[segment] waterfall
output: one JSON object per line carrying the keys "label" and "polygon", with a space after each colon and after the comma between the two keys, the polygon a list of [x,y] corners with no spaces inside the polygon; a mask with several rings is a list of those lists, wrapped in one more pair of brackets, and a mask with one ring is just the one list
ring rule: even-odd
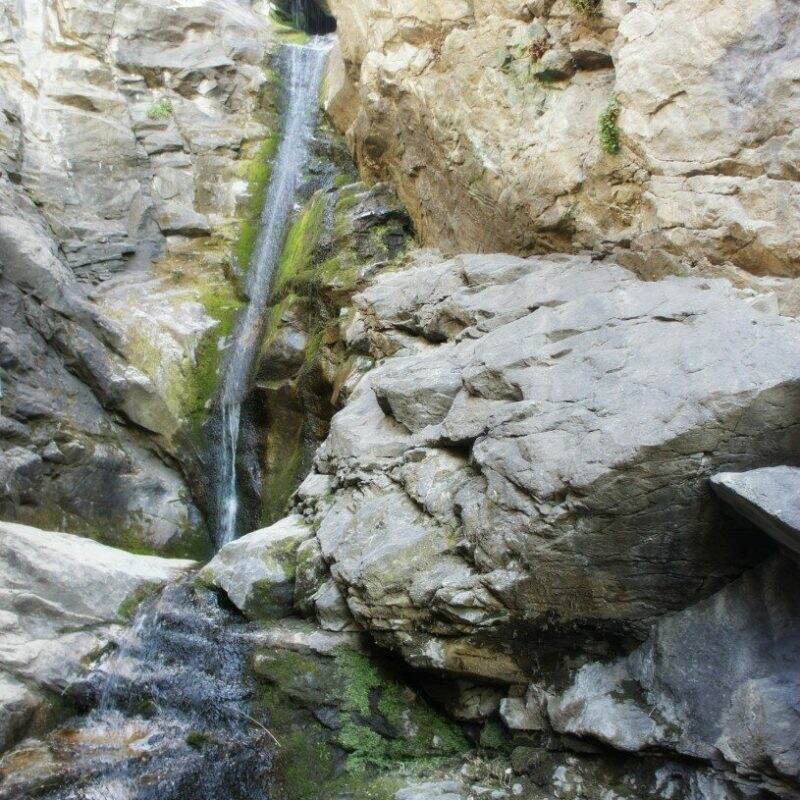
{"label": "waterfall", "polygon": [[237,487],[236,461],[240,429],[242,401],[247,391],[249,377],[262,335],[266,308],[270,298],[275,270],[280,258],[289,218],[308,158],[310,141],[315,128],[321,83],[331,41],[323,37],[313,37],[308,44],[283,46],[280,55],[286,80],[286,109],[280,145],[274,159],[272,175],[268,188],[259,231],[246,279],[246,292],[249,302],[238,321],[228,351],[219,399],[220,443],[218,450],[217,524],[216,545],[221,546],[236,538],[239,506]]}

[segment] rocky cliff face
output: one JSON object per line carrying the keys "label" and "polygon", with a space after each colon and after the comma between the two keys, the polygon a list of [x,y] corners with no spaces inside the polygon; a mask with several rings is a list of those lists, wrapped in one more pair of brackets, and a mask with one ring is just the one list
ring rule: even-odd
{"label": "rocky cliff face", "polygon": [[[272,111],[266,57],[273,41],[263,17],[238,2],[103,2],[51,1],[0,4],[0,121],[0,361],[4,393],[2,403],[0,505],[4,517],[103,537],[119,544],[174,549],[203,547],[202,522],[175,463],[179,451],[188,467],[185,431],[200,415],[213,385],[219,335],[224,335],[239,304],[229,278],[241,267],[229,261],[241,216],[248,216],[248,178],[252,196],[264,179],[247,165],[259,142],[268,138]],[[244,228],[236,250],[245,262],[252,233]]]}
{"label": "rocky cliff face", "polygon": [[[792,0],[766,0],[754,3],[678,0],[632,3],[604,0],[466,1],[332,0],[341,39],[341,61],[333,67],[328,106],[347,136],[365,174],[394,180],[423,240],[455,252],[481,251],[532,252],[585,249],[618,254],[624,262],[646,276],[724,269],[746,282],[746,273],[794,278],[798,273],[798,139],[794,122],[800,109],[797,87],[797,6]],[[775,282],[791,293],[794,283]]]}
{"label": "rocky cliff face", "polygon": [[[790,555],[775,556],[771,536],[723,508],[708,481],[717,472],[796,462],[800,382],[795,355],[800,339],[797,321],[761,310],[762,299],[720,280],[677,278],[645,283],[617,264],[564,255],[541,258],[463,255],[450,259],[419,250],[361,279],[360,288],[326,337],[327,348],[351,367],[341,395],[346,400],[295,499],[294,515],[226,547],[200,576],[254,618],[269,620],[303,613],[329,632],[366,632],[379,646],[400,656],[451,715],[483,730],[481,743],[498,719],[517,745],[513,761],[526,797],[549,791],[566,798],[580,797],[580,784],[611,788],[623,797],[793,796],[800,753],[795,736],[798,622],[792,585],[797,568]],[[588,764],[564,753],[606,746],[641,756],[633,762],[608,754]],[[697,760],[693,766],[675,764],[686,756]],[[754,470],[766,480],[776,470]]]}
{"label": "rocky cliff face", "polygon": [[[797,2],[518,0],[311,0],[278,6],[328,26],[334,13],[342,36],[325,89],[325,108],[345,135],[367,184],[359,182],[331,130],[319,134],[282,255],[246,402],[248,448],[239,465],[250,518],[270,525],[226,546],[196,577],[155,600],[150,634],[166,620],[176,651],[136,649],[137,670],[165,666],[172,688],[192,678],[170,662],[189,637],[200,661],[202,738],[184,719],[167,745],[138,707],[126,709],[143,750],[170,754],[157,776],[168,786],[176,753],[186,776],[227,748],[203,727],[207,699],[239,702],[248,722],[273,727],[286,750],[276,752],[277,796],[304,798],[607,800],[790,800],[800,792],[800,616],[797,608],[800,422],[797,80]],[[254,240],[276,127],[267,58],[274,36],[250,3],[219,0],[1,3],[0,179],[0,515],[152,549],[185,550],[200,527],[185,476],[196,462],[193,442],[240,299],[236,287]],[[128,555],[58,534],[7,525],[0,533],[0,679],[7,701],[0,748],[54,715],[46,699],[81,672],[76,658],[107,642],[139,595],[189,566]],[[81,781],[71,758],[99,747],[90,723],[15,750],[0,762],[0,793],[50,797],[47,780]],[[124,768],[131,743],[107,735],[90,781],[109,781],[107,755]],[[254,621],[247,648],[216,602],[222,596]],[[236,679],[219,665],[236,639]],[[431,250],[411,248],[410,223]]]}

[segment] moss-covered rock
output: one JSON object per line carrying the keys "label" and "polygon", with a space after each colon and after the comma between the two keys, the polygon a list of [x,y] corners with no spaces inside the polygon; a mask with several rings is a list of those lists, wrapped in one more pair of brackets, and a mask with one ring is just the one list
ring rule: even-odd
{"label": "moss-covered rock", "polygon": [[253,659],[253,672],[260,684],[254,711],[280,742],[275,779],[286,797],[316,800],[344,797],[368,800],[387,800],[412,777],[430,775],[441,765],[468,752],[470,747],[460,728],[442,716],[376,656],[342,646],[326,656],[271,648],[258,652]]}
{"label": "moss-covered rock", "polygon": [[391,191],[385,186],[366,188],[345,171],[330,177],[327,188],[316,191],[295,218],[289,230],[275,279],[273,299],[260,356],[257,389],[263,416],[262,476],[263,524],[269,524],[284,514],[293,490],[308,471],[316,448],[327,434],[329,421],[339,404],[341,389],[353,371],[354,359],[343,342],[342,327],[352,295],[375,270],[389,267],[401,258],[409,237],[408,220]]}
{"label": "moss-covered rock", "polygon": [[200,573],[199,579],[204,585],[223,590],[234,604],[251,619],[271,619],[286,616],[291,612],[294,592],[295,562],[297,548],[312,534],[310,529],[299,516],[290,516],[268,528],[251,533],[232,542],[222,548]]}

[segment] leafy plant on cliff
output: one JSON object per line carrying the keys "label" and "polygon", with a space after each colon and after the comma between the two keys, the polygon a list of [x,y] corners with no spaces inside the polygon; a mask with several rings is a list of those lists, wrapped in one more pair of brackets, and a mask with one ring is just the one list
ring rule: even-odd
{"label": "leafy plant on cliff", "polygon": [[173,106],[171,100],[168,98],[161,98],[150,107],[147,112],[148,118],[155,121],[168,119],[173,114]]}
{"label": "leafy plant on cliff", "polygon": [[618,125],[618,121],[620,110],[618,99],[614,96],[600,116],[598,126],[599,137],[602,149],[608,154],[615,155],[620,152],[620,137]]}

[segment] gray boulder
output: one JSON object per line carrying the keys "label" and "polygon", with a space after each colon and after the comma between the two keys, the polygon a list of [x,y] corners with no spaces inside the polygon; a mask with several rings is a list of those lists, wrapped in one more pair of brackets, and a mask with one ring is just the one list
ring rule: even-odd
{"label": "gray boulder", "polygon": [[327,476],[333,491],[314,510],[322,553],[357,622],[417,666],[520,683],[531,660],[528,651],[563,647],[564,635],[586,647],[628,636],[644,639],[654,619],[705,598],[764,557],[771,545],[744,521],[729,520],[709,497],[708,476],[724,469],[744,469],[795,458],[800,438],[799,324],[753,309],[728,282],[690,279],[643,283],[622,268],[577,257],[523,259],[506,256],[462,256],[446,261],[423,255],[408,268],[382,274],[357,299],[347,338],[379,361],[354,388],[317,457],[316,473]]}
{"label": "gray boulder", "polygon": [[313,533],[298,514],[282,520],[267,528],[250,533],[224,546],[204,568],[198,578],[203,584],[223,590],[234,604],[247,615],[254,618],[269,618],[287,616],[291,613],[293,606],[298,549]]}
{"label": "gray boulder", "polygon": [[716,494],[778,542],[796,553],[800,553],[800,468],[779,466],[753,470],[741,473],[722,473],[712,476],[711,485]]}
{"label": "gray boulder", "polygon": [[647,641],[626,658],[609,664],[592,663],[580,668],[570,689],[549,701],[548,710],[553,727],[564,733],[596,737],[627,752],[659,747],[728,765],[743,773],[766,773],[782,779],[796,781],[800,775],[800,567],[790,559],[777,555],[708,599],[659,621]]}

